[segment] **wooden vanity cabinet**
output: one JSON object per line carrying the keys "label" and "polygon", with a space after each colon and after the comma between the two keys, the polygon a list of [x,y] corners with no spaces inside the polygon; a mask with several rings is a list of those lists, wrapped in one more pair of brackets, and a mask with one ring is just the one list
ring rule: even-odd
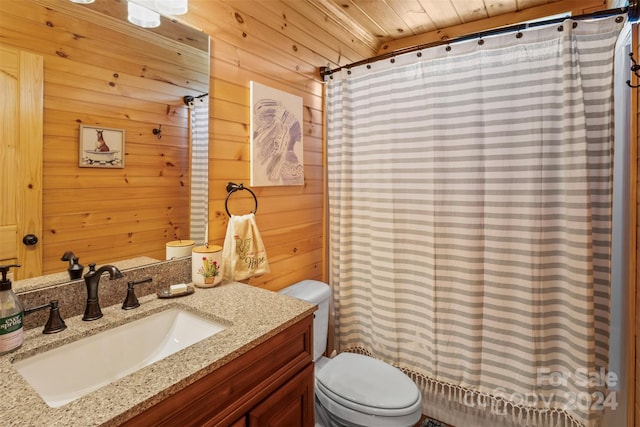
{"label": "wooden vanity cabinet", "polygon": [[232,427],[255,426],[289,427],[296,426],[314,426],[314,372],[312,360],[312,345],[313,315],[311,314],[197,381],[122,424],[128,426],[228,426]]}
{"label": "wooden vanity cabinet", "polygon": [[[281,387],[255,407],[248,414],[248,427],[255,427],[278,426],[287,427],[296,426],[313,425],[313,419],[306,420],[310,411],[313,416],[314,386],[314,370],[313,365],[308,365],[292,379]],[[308,409],[308,405],[311,405],[311,410]]]}

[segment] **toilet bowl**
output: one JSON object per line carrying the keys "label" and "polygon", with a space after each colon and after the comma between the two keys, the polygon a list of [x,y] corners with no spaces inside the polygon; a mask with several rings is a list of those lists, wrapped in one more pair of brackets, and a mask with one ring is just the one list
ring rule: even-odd
{"label": "toilet bowl", "polygon": [[371,357],[353,353],[342,353],[331,359],[324,357],[327,339],[330,289],[327,284],[313,280],[304,280],[281,290],[283,294],[318,305],[314,320],[315,401],[316,427],[348,426],[353,427],[407,427],[415,425],[421,417],[421,398],[419,390],[413,381],[398,369],[386,363]]}

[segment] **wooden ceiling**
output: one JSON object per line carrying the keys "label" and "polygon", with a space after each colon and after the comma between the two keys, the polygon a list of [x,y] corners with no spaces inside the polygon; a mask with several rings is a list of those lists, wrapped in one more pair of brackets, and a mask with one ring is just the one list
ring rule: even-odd
{"label": "wooden ceiling", "polygon": [[451,38],[505,25],[510,25],[529,20],[562,13],[586,13],[607,8],[607,3],[613,4],[613,1],[601,0],[303,0],[330,18],[348,29],[353,36],[369,46],[379,54],[390,52],[404,48],[447,38]]}
{"label": "wooden ceiling", "polygon": [[[198,29],[205,29],[209,34],[229,40],[235,40],[239,31],[244,39],[247,33],[267,44],[283,42],[280,36],[290,37],[294,45],[302,45],[310,51],[309,60],[316,66],[320,63],[331,65],[340,65],[398,51],[416,46],[454,38],[487,30],[560,14],[582,14],[619,6],[626,0],[189,0],[189,13],[174,20],[169,18],[158,28],[151,31],[206,50],[209,43],[205,34],[188,34],[177,24],[181,22]],[[99,0],[92,4],[80,6],[65,0],[34,0],[44,4],[54,3],[61,8],[75,7],[81,13],[82,6],[126,21],[126,0]]]}

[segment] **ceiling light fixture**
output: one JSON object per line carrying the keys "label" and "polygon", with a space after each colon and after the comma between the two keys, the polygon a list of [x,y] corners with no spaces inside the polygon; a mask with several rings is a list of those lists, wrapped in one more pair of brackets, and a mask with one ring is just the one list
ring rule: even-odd
{"label": "ceiling light fixture", "polygon": [[160,19],[160,14],[154,11],[129,1],[128,4],[128,21],[138,26],[146,28],[154,28],[159,26],[161,22]]}
{"label": "ceiling light fixture", "polygon": [[[128,21],[135,25],[146,28],[153,28],[158,27],[161,23],[161,14],[169,16],[183,15],[188,12],[188,0],[127,0]],[[83,4],[89,4],[95,2],[95,0],[68,0],[74,3]]]}
{"label": "ceiling light fixture", "polygon": [[170,15],[182,15],[188,12],[188,0],[155,0],[154,4],[156,10],[163,14]]}

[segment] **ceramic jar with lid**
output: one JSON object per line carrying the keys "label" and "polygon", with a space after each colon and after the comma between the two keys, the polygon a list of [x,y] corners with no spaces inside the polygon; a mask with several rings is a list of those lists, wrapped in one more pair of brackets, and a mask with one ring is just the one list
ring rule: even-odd
{"label": "ceramic jar with lid", "polygon": [[208,246],[198,246],[193,249],[192,254],[192,281],[195,287],[205,288],[217,286],[222,281],[222,246],[210,245]]}

